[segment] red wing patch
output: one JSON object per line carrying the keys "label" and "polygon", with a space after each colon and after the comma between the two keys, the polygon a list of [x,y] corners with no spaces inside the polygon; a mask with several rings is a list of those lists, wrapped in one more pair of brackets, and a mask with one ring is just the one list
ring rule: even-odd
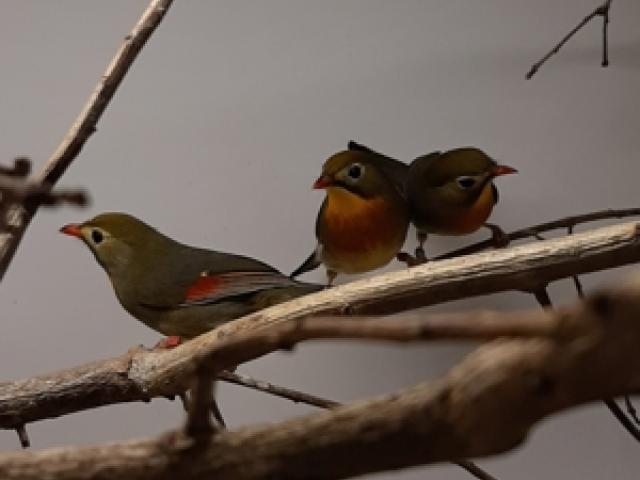
{"label": "red wing patch", "polygon": [[295,281],[277,272],[232,272],[216,274],[210,274],[203,272],[187,290],[182,306],[210,304],[235,296],[247,294],[271,288],[280,288],[295,285]]}
{"label": "red wing patch", "polygon": [[185,302],[196,302],[213,296],[217,290],[221,287],[222,281],[221,277],[203,274],[187,289],[185,300]]}

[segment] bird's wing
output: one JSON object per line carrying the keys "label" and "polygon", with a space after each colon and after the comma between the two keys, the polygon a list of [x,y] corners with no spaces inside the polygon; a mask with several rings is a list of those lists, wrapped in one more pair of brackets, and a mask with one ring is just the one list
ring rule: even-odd
{"label": "bird's wing", "polygon": [[273,288],[286,288],[299,283],[277,272],[251,271],[242,271],[240,272],[214,273],[202,272],[186,290],[185,298],[179,307],[185,307],[197,305],[212,304],[230,298],[249,294]]}

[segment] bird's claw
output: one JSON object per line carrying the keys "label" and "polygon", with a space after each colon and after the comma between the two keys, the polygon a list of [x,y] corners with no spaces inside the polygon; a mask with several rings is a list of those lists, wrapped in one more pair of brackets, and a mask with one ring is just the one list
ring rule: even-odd
{"label": "bird's claw", "polygon": [[497,225],[488,223],[484,225],[491,230],[492,235],[491,240],[493,244],[494,248],[504,248],[508,246],[510,242],[509,236]]}
{"label": "bird's claw", "polygon": [[407,267],[411,267],[415,266],[420,265],[427,262],[428,260],[424,254],[424,250],[422,256],[416,255],[415,257],[410,254],[406,252],[399,252],[396,256],[397,260],[407,265]]}

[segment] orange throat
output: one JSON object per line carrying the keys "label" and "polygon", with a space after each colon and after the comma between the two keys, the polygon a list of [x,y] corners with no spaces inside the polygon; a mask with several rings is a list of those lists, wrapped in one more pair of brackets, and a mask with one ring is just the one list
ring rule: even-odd
{"label": "orange throat", "polygon": [[408,223],[407,214],[402,208],[380,196],[366,199],[339,187],[329,187],[327,191],[327,201],[321,217],[322,226],[320,242],[323,246],[325,262],[329,268],[348,273],[365,272],[384,265],[394,258],[404,242]]}
{"label": "orange throat", "polygon": [[475,203],[456,218],[452,219],[451,226],[451,233],[456,234],[466,234],[474,232],[484,224],[492,212],[495,202],[492,190],[492,185],[489,181],[482,191]]}

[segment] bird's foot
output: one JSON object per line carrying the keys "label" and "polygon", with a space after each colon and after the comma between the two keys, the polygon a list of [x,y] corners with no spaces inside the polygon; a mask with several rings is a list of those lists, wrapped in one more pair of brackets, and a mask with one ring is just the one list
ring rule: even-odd
{"label": "bird's foot", "polygon": [[156,343],[156,344],[153,348],[154,350],[167,349],[171,349],[176,347],[182,343],[182,338],[179,336],[173,336],[173,335],[162,339]]}
{"label": "bird's foot", "polygon": [[504,248],[508,246],[510,242],[509,236],[497,225],[489,223],[486,223],[485,226],[490,229],[492,234],[491,241],[493,244],[494,248]]}
{"label": "bird's foot", "polygon": [[424,255],[424,251],[422,256],[416,255],[415,257],[410,254],[406,252],[399,252],[396,256],[397,260],[407,265],[407,267],[411,267],[415,266],[420,265],[427,262],[428,260]]}

